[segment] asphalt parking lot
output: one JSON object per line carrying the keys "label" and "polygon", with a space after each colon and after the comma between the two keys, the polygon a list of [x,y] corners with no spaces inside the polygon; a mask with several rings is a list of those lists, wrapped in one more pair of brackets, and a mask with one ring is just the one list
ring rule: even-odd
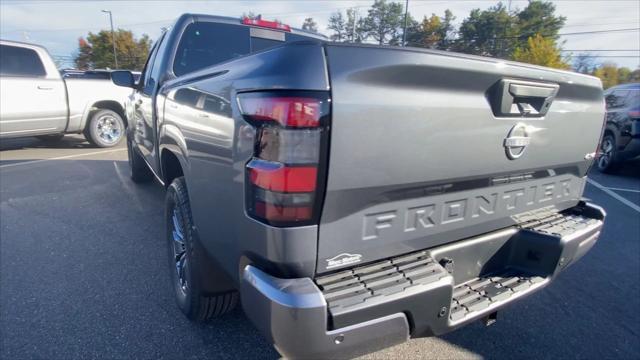
{"label": "asphalt parking lot", "polygon": [[[267,344],[239,310],[206,325],[193,324],[186,320],[175,305],[170,285],[162,223],[164,190],[158,184],[136,185],[129,181],[125,147],[104,150],[90,147],[81,137],[67,136],[61,143],[48,144],[32,138],[2,141],[0,148],[0,359],[147,358],[275,358],[279,355]],[[370,358],[532,358],[611,358],[640,359],[640,163],[628,163],[617,175],[592,174],[584,195],[607,210],[608,216],[604,232],[592,251],[547,288],[500,313],[498,323],[487,328],[477,323],[442,337],[419,339],[366,356]]]}

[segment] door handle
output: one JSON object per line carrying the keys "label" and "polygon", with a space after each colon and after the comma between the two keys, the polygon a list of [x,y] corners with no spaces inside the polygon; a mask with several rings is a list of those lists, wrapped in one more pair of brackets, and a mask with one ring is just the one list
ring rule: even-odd
{"label": "door handle", "polygon": [[540,117],[545,115],[558,92],[559,88],[559,84],[503,79],[497,85],[496,91],[492,94],[491,101],[494,112],[496,116],[518,117]]}
{"label": "door handle", "polygon": [[41,85],[39,85],[36,87],[40,90],[51,90],[54,88],[50,87]]}

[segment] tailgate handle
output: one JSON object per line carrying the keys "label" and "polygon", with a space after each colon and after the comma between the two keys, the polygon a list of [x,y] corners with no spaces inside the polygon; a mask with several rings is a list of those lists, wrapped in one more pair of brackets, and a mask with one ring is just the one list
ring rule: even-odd
{"label": "tailgate handle", "polygon": [[542,83],[504,79],[499,82],[498,90],[492,98],[494,112],[497,116],[516,117],[540,117],[544,116],[550,107],[559,89],[559,84]]}
{"label": "tailgate handle", "polygon": [[547,87],[542,87],[526,85],[518,84],[509,84],[509,92],[515,97],[537,97],[546,98],[554,95],[555,88]]}

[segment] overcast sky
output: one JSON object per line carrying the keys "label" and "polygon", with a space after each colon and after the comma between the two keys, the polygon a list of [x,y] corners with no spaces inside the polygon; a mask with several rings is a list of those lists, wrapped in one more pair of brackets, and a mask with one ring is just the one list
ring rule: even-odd
{"label": "overcast sky", "polygon": [[[246,12],[261,13],[266,20],[276,18],[289,25],[300,27],[305,17],[314,17],[322,33],[329,34],[326,28],[328,16],[333,12],[356,6],[363,17],[373,1],[367,0],[343,1],[125,1],[0,0],[0,38],[24,41],[45,45],[53,55],[68,56],[75,54],[78,37],[86,35],[88,31],[96,31],[109,28],[108,15],[101,12],[102,8],[113,12],[115,28],[131,29],[138,36],[144,32],[154,39],[159,35],[161,26],[170,26],[179,14],[187,12],[204,13],[237,17]],[[568,35],[563,36],[565,50],[592,50],[590,54],[603,56],[598,61],[609,61],[632,68],[640,67],[640,0],[570,0],[566,1],[555,1],[557,13],[567,17],[566,25],[560,33],[570,33],[622,29],[636,29],[629,31]],[[445,9],[450,9],[460,22],[475,8],[487,9],[498,1],[445,0],[409,0],[409,11],[417,20],[432,13],[442,15]],[[512,0],[511,9],[526,7],[527,0]],[[606,51],[602,50],[633,50],[629,51]]]}

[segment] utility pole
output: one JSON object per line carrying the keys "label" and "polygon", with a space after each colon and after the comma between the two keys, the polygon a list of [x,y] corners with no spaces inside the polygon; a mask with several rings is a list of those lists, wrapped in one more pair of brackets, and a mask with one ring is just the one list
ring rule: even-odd
{"label": "utility pole", "polygon": [[[504,32],[503,37],[504,37],[501,42],[501,50],[502,52],[505,47],[507,34],[507,30],[506,23],[504,27]],[[511,14],[511,10],[512,0],[509,0],[508,3],[508,9],[507,11],[509,15]]]}
{"label": "utility pole", "polygon": [[357,8],[353,8],[353,18],[354,20],[352,30],[352,36],[351,38],[353,43],[357,42],[356,41],[356,28],[358,19],[358,15]]}
{"label": "utility pole", "polygon": [[112,16],[112,12],[109,10],[100,10],[104,13],[108,13],[109,15],[111,31],[113,48],[114,59],[115,65],[115,69],[118,69],[118,64],[116,48],[115,32],[114,31]]}
{"label": "utility pole", "polygon": [[408,14],[408,6],[409,0],[406,0],[405,5],[405,6],[404,25],[402,43],[402,46],[406,46],[406,34],[407,30]]}

